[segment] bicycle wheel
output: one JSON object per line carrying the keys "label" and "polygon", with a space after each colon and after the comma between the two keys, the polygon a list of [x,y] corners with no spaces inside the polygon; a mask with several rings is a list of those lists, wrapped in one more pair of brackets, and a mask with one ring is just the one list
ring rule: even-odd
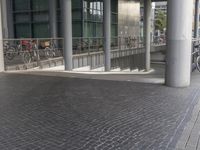
{"label": "bicycle wheel", "polygon": [[196,60],[196,67],[199,72],[200,72],[200,56],[198,56]]}
{"label": "bicycle wheel", "polygon": [[6,59],[11,60],[14,58],[15,54],[15,49],[12,47],[10,47],[10,48],[6,50],[5,55]]}
{"label": "bicycle wheel", "polygon": [[55,56],[59,57],[63,56],[63,53],[61,49],[57,49],[55,55]]}
{"label": "bicycle wheel", "polygon": [[48,47],[46,47],[45,50],[45,57],[47,58],[51,58],[55,57],[55,53],[54,50]]}
{"label": "bicycle wheel", "polygon": [[44,50],[44,54],[46,59],[50,58],[49,57],[49,54],[50,48],[48,47],[47,46]]}
{"label": "bicycle wheel", "polygon": [[22,56],[23,57],[23,61],[25,64],[30,63],[31,63],[31,58],[32,60],[31,54],[28,52],[24,52]]}

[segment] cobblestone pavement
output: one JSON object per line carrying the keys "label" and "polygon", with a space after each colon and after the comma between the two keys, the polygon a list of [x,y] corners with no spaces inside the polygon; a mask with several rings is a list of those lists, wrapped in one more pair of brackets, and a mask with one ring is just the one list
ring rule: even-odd
{"label": "cobblestone pavement", "polygon": [[194,106],[198,101],[200,94],[200,90],[197,85],[189,88],[178,89],[170,88],[161,85],[127,82],[96,80],[55,77],[1,74],[0,77],[0,150],[56,150],[154,150],[171,150],[175,149],[176,144],[180,137],[185,125],[190,118]]}
{"label": "cobblestone pavement", "polygon": [[[195,106],[192,112],[192,115],[190,119],[187,124],[186,124],[182,133],[181,137],[177,143],[176,148],[176,150],[200,150],[200,100]],[[196,79],[200,77],[199,76],[198,74],[194,74],[196,75],[193,75],[193,81],[198,80]],[[199,82],[193,82],[193,86],[197,86],[197,88],[200,84]]]}
{"label": "cobblestone pavement", "polygon": [[194,107],[191,119],[186,125],[181,136],[181,137],[178,142],[176,146],[176,149],[179,150],[199,150],[200,148],[200,102]]}

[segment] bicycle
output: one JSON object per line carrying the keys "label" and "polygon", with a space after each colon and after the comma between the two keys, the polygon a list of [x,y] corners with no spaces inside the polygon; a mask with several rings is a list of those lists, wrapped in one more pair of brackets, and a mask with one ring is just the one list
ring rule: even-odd
{"label": "bicycle", "polygon": [[22,55],[23,61],[25,64],[30,63],[36,59],[38,59],[37,48],[38,50],[36,42],[32,40],[22,40],[21,39],[20,44],[22,51]]}
{"label": "bicycle", "polygon": [[10,46],[11,45],[7,42],[9,41],[7,41],[3,43],[4,57],[8,60],[10,61],[13,60],[16,54],[16,51],[14,47]]}
{"label": "bicycle", "polygon": [[92,48],[92,46],[89,47],[89,40],[88,39],[84,40],[86,39],[77,39],[79,40],[74,40],[73,47],[73,53],[76,54],[80,54],[86,52],[88,50],[90,49],[88,48],[91,48],[90,51],[93,51],[91,50]]}
{"label": "bicycle", "polygon": [[197,69],[200,73],[200,41],[196,41],[198,42],[194,42],[193,45],[193,53],[192,54],[193,58],[192,71],[196,70]]}
{"label": "bicycle", "polygon": [[44,56],[48,59],[49,58],[53,58],[57,56],[61,56],[61,51],[60,53],[59,49],[56,49],[56,44],[51,40],[47,40],[49,41],[41,41],[40,46],[41,49],[44,49]]}

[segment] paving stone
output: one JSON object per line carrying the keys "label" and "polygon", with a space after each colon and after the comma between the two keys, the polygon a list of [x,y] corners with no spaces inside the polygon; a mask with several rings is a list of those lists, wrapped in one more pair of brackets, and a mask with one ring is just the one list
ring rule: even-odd
{"label": "paving stone", "polygon": [[181,135],[183,128],[191,118],[192,110],[198,99],[200,92],[199,87],[195,86],[188,88],[178,89],[170,88],[160,85],[126,82],[95,80],[68,78],[24,75],[18,75],[0,74],[0,149],[15,149],[26,150],[31,149],[54,150],[92,150],[96,149],[105,150],[160,150],[164,149],[169,150],[175,149],[175,144]]}

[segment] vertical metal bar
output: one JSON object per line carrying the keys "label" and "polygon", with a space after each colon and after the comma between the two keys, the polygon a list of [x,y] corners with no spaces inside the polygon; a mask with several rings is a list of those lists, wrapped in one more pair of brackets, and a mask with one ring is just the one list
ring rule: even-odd
{"label": "vertical metal bar", "polygon": [[90,53],[90,38],[88,38],[88,50],[90,62],[90,70],[92,70],[92,55]]}
{"label": "vertical metal bar", "polygon": [[36,39],[36,52],[37,62],[37,66],[41,65],[40,64],[40,54],[39,43],[39,39]]}

